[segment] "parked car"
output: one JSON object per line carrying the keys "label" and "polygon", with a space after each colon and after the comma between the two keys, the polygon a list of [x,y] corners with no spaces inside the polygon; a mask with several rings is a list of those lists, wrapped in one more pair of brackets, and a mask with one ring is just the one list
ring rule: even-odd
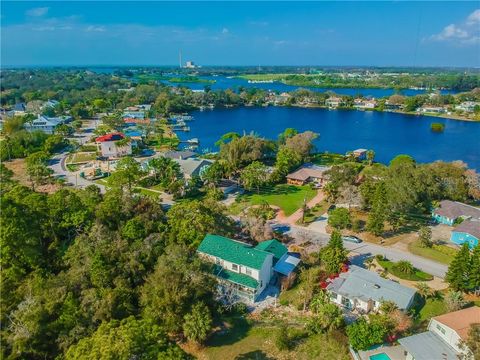
{"label": "parked car", "polygon": [[355,243],[361,243],[362,241],[362,240],[355,236],[351,235],[347,236],[342,236],[342,240],[345,241]]}

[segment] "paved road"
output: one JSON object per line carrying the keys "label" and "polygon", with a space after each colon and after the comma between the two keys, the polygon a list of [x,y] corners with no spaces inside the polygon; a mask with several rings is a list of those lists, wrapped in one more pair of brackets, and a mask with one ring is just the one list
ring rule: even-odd
{"label": "paved road", "polygon": [[[95,185],[99,187],[102,193],[105,193],[106,190],[104,186],[87,180],[79,176],[79,172],[69,172],[64,164],[69,153],[66,149],[65,151],[56,155],[51,158],[49,162],[49,166],[54,172],[53,177],[65,179],[66,182],[72,184],[76,187],[80,188],[84,188],[90,185]],[[87,142],[92,135],[93,131],[96,126],[96,121],[90,121],[87,128],[84,128],[83,133],[75,133],[72,139],[77,141],[81,145]]]}
{"label": "paved road", "polygon": [[[408,252],[397,249],[391,247],[378,245],[366,242],[359,244],[344,242],[345,248],[356,255],[350,260],[357,265],[361,265],[366,258],[379,254],[385,256],[390,260],[394,261],[405,260],[409,261],[417,268],[428,273],[441,278],[444,278],[448,268],[446,265],[417,256]],[[289,233],[291,236],[297,239],[306,236],[303,234],[307,233],[309,237],[309,240],[319,248],[327,243],[330,235],[317,232],[313,230],[300,227],[292,227]]]}

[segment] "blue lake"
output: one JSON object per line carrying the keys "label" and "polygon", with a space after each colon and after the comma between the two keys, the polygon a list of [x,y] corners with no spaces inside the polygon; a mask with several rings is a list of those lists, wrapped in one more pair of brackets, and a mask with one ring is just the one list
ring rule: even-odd
{"label": "blue lake", "polygon": [[[300,88],[312,90],[312,91],[323,92],[330,91],[338,94],[354,96],[360,94],[364,96],[381,97],[389,96],[397,92],[393,89],[382,89],[360,88],[329,88],[303,87],[288,85],[279,82],[267,83],[250,83],[245,79],[221,76],[201,76],[202,79],[215,80],[215,83],[208,85],[214,90],[218,89],[222,90],[229,89],[236,90],[240,87],[249,88],[255,88],[274,91],[285,92],[293,91]],[[205,83],[171,83],[167,81],[166,83],[176,86],[184,86],[196,90],[201,90],[205,88]],[[400,94],[411,96],[426,93],[422,90],[404,89],[399,92]],[[443,90],[440,93],[455,93],[455,91]]]}
{"label": "blue lake", "polygon": [[[274,139],[286,128],[292,127],[302,131],[310,130],[321,134],[315,144],[319,151],[343,153],[359,148],[373,149],[376,154],[376,161],[387,163],[398,154],[409,154],[419,162],[431,162],[437,160],[451,161],[462,160],[472,168],[480,171],[480,123],[444,119],[422,116],[415,116],[384,112],[379,112],[294,108],[289,107],[242,107],[231,109],[219,109],[193,112],[194,121],[188,122],[191,132],[177,132],[181,140],[196,138],[200,139],[200,150],[216,151],[214,143],[224,134],[228,132],[249,133],[253,131],[263,137]],[[430,126],[433,121],[446,125],[443,133],[432,132]]]}

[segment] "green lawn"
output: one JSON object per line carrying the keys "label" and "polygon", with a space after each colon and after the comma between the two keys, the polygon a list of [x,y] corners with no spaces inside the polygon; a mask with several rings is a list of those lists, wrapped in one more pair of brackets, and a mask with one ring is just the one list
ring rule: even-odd
{"label": "green lawn", "polygon": [[459,251],[449,246],[443,245],[434,245],[430,248],[421,247],[419,241],[416,241],[409,244],[409,251],[414,254],[420,256],[442,263],[449,265],[456,253]]}
{"label": "green lawn", "polygon": [[327,212],[328,209],[330,205],[325,199],[310,209],[309,210],[305,215],[305,223],[308,224],[312,222],[320,216]]}
{"label": "green lawn", "polygon": [[312,162],[318,165],[322,165],[326,166],[340,164],[345,162],[345,160],[344,156],[340,154],[330,153],[320,153],[313,155]]}
{"label": "green lawn", "polygon": [[135,190],[144,195],[150,196],[150,197],[154,198],[158,198],[162,195],[161,194],[155,191],[152,191],[148,189],[144,188],[136,188]]}
{"label": "green lawn", "polygon": [[398,270],[396,265],[398,264],[389,260],[383,260],[378,262],[383,268],[393,275],[401,279],[413,281],[429,281],[433,279],[433,276],[420,270],[415,268],[413,274],[407,274]]}
{"label": "green lawn", "polygon": [[436,316],[443,314],[447,312],[447,308],[445,303],[443,299],[441,298],[430,298],[426,300],[425,304],[420,310],[419,314],[419,318],[420,322],[427,321],[433,317]]}
{"label": "green lawn", "polygon": [[[278,329],[279,321],[272,324],[250,323],[239,317],[235,319],[230,319],[226,321],[228,330],[223,331],[222,333],[213,335],[207,342],[205,347],[195,354],[202,359],[220,360],[233,359],[240,360],[303,359],[332,359],[345,360],[349,359],[347,346],[343,343],[338,341],[325,334],[314,335],[299,340],[297,344],[291,350],[279,351],[275,345],[275,339]],[[295,330],[290,326],[290,331]],[[297,331],[303,331],[301,328]]]}
{"label": "green lawn", "polygon": [[251,205],[258,205],[266,202],[270,205],[279,206],[287,216],[291,215],[303,205],[304,199],[308,202],[310,200],[315,196],[316,191],[309,186],[298,186],[283,184],[274,186],[262,189],[259,194],[253,192],[245,194],[239,197],[236,203],[232,205],[231,210],[234,213],[238,213],[243,209]]}
{"label": "green lawn", "polygon": [[67,158],[67,163],[82,163],[90,161],[95,160],[97,156],[96,152],[78,152],[80,153],[75,153],[71,155]]}

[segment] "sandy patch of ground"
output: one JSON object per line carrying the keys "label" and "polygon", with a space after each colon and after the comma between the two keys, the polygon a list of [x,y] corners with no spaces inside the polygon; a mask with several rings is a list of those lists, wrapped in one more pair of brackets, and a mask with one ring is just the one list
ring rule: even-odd
{"label": "sandy patch of ground", "polygon": [[[7,161],[3,162],[4,165],[13,172],[13,179],[19,182],[20,184],[28,187],[32,187],[32,183],[29,180],[27,175],[26,168],[25,159],[13,159],[15,160]],[[36,185],[34,189],[38,192],[49,193],[53,193],[62,187],[58,184],[45,184],[43,185]]]}

